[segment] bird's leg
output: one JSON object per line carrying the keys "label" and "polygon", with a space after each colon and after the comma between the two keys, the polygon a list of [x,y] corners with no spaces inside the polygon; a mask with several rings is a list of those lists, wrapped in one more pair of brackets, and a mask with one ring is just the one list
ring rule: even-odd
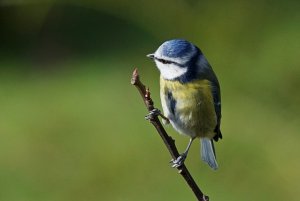
{"label": "bird's leg", "polygon": [[182,166],[186,158],[192,143],[195,138],[196,137],[192,137],[192,139],[191,137],[187,147],[185,151],[181,154],[180,155],[177,159],[173,159],[171,160],[172,166],[173,168],[177,168],[181,166],[181,164]]}
{"label": "bird's leg", "polygon": [[157,116],[159,116],[163,119],[165,124],[166,124],[170,123],[169,119],[163,115],[159,109],[155,108],[149,112],[149,114],[145,116],[145,119],[148,120],[152,119]]}
{"label": "bird's leg", "polygon": [[162,118],[162,122],[165,126],[166,125],[170,123],[170,121],[167,117],[163,116]]}

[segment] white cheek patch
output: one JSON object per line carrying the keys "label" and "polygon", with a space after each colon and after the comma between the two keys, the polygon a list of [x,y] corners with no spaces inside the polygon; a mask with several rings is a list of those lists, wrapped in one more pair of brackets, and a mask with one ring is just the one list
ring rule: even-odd
{"label": "white cheek patch", "polygon": [[162,64],[161,62],[155,61],[158,68],[159,69],[162,76],[165,79],[171,80],[179,77],[185,73],[187,72],[187,67],[180,67],[174,64]]}

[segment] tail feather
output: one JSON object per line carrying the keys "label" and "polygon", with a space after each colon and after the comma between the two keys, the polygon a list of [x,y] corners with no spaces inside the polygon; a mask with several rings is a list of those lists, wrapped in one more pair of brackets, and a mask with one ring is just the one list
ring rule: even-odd
{"label": "tail feather", "polygon": [[202,160],[208,164],[211,168],[215,170],[218,169],[218,165],[216,159],[215,152],[214,148],[213,141],[207,138],[201,138],[201,156]]}

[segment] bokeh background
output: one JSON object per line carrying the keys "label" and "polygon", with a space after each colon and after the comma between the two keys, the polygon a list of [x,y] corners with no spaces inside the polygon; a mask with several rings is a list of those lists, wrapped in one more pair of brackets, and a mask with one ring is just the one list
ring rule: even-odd
{"label": "bokeh background", "polygon": [[[194,196],[183,180],[168,163],[170,156],[153,127],[144,120],[146,110],[136,89],[130,85],[131,72],[137,66],[144,81],[151,89],[156,106],[160,108],[159,95],[159,74],[153,63],[144,56],[154,51],[163,41],[174,38],[184,38],[198,45],[206,55],[218,76],[222,87],[223,118],[222,123],[223,140],[216,144],[219,166],[219,171],[212,171],[200,160],[199,143],[194,143],[186,163],[195,179],[202,189],[212,200],[249,201],[299,200],[300,162],[299,130],[300,126],[299,110],[300,64],[299,54],[300,46],[300,2],[295,0],[278,1],[262,0],[247,1],[239,0],[217,1],[184,0],[146,1],[106,1],[0,0],[0,201],[86,201],[195,200]],[[189,139],[179,135],[168,126],[167,131],[174,137],[180,151],[184,149]]]}

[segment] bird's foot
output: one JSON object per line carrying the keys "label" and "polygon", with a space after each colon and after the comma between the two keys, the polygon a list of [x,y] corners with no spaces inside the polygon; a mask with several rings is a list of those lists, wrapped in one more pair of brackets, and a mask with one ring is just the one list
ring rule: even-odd
{"label": "bird's foot", "polygon": [[148,115],[145,116],[146,121],[147,120],[150,120],[154,118],[154,117],[161,116],[163,120],[164,125],[165,124],[169,124],[170,122],[168,118],[163,115],[159,109],[155,108],[154,109],[150,111]]}
{"label": "bird's foot", "polygon": [[187,155],[188,154],[185,153],[181,154],[177,159],[173,159],[169,162],[172,163],[172,167],[175,168],[177,168],[183,165],[185,160],[187,156]]}
{"label": "bird's foot", "polygon": [[161,111],[159,109],[155,108],[149,112],[150,113],[146,115],[145,118],[146,120],[150,120],[160,115],[161,115]]}

